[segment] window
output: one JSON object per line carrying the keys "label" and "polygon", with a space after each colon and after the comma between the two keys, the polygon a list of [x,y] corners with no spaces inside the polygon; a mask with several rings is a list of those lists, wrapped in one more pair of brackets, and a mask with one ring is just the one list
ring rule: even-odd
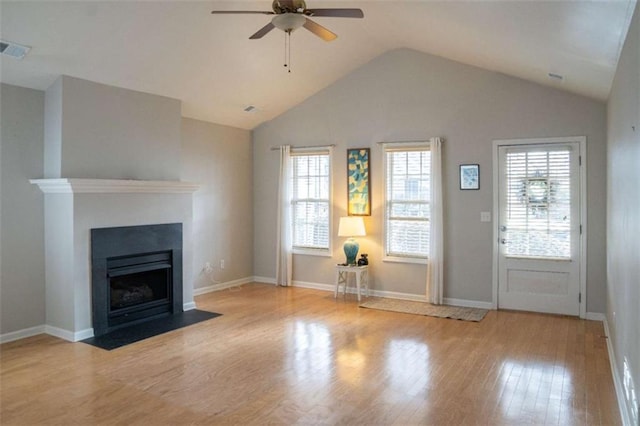
{"label": "window", "polygon": [[331,173],[330,150],[316,151],[308,151],[300,150],[292,153],[292,207],[293,241],[294,252],[312,254],[330,254],[330,247],[331,187],[330,183]]}
{"label": "window", "polygon": [[430,215],[430,171],[431,159],[429,146],[426,142],[409,146],[386,146],[384,151],[385,185],[385,252],[386,260],[415,261],[421,262],[427,258],[429,253]]}

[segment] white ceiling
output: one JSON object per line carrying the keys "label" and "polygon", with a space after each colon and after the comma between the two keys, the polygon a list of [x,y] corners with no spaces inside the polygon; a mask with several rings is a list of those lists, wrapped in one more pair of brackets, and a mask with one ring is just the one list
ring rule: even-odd
{"label": "white ceiling", "polygon": [[[312,18],[339,35],[337,41],[325,42],[302,28],[292,33],[291,74],[284,67],[284,33],[276,29],[260,40],[248,40],[249,36],[270,21],[270,15],[211,15],[210,10],[271,10],[271,1],[83,1],[2,1],[0,5],[1,38],[34,47],[23,60],[2,57],[0,82],[44,90],[61,74],[183,100],[183,116],[249,129],[282,113],[378,55],[395,48],[410,48],[603,100],[608,97],[618,58],[634,8],[635,0],[583,1],[368,1],[341,1],[307,0],[308,8],[359,7],[364,11],[364,19]],[[561,83],[548,78],[550,72],[565,76]],[[259,112],[247,113],[242,110],[248,105],[255,105]]]}

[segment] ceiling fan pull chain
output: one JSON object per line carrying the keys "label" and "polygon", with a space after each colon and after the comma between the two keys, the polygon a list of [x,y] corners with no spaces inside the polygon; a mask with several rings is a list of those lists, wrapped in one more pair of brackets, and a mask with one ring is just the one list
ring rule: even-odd
{"label": "ceiling fan pull chain", "polygon": [[286,30],[285,33],[285,60],[284,67],[287,68],[289,73],[291,72],[290,61],[290,49],[291,41],[290,43],[291,30]]}
{"label": "ceiling fan pull chain", "polygon": [[288,64],[288,73],[291,73],[291,31],[289,31],[288,34],[288,56],[287,60]]}
{"label": "ceiling fan pull chain", "polygon": [[286,68],[288,67],[287,60],[287,42],[288,32],[285,31],[284,44],[284,67]]}

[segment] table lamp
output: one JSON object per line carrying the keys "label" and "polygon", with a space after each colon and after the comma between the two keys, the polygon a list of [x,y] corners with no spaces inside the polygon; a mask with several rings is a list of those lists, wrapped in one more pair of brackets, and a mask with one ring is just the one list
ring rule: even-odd
{"label": "table lamp", "polygon": [[359,248],[359,243],[352,237],[364,236],[366,235],[363,218],[358,216],[350,216],[348,217],[341,217],[339,223],[338,236],[343,237],[348,237],[343,246],[346,257],[346,265],[356,265],[356,258]]}

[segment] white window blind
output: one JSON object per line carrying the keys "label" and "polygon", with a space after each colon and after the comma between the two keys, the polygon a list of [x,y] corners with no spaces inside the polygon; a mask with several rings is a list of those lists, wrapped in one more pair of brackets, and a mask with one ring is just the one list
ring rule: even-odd
{"label": "white window blind", "polygon": [[427,144],[415,147],[395,147],[385,148],[385,250],[387,256],[400,257],[427,258],[429,252],[430,184],[430,152]]}
{"label": "white window blind", "polygon": [[328,150],[321,152],[306,152],[292,153],[292,174],[293,178],[292,187],[293,196],[292,200],[293,246],[298,249],[316,249],[329,250],[330,246],[330,172],[330,154]]}
{"label": "white window blind", "polygon": [[515,148],[506,154],[506,233],[506,255],[517,257],[536,257],[567,258],[571,257],[571,163],[571,151],[569,146],[541,151],[526,151]]}

